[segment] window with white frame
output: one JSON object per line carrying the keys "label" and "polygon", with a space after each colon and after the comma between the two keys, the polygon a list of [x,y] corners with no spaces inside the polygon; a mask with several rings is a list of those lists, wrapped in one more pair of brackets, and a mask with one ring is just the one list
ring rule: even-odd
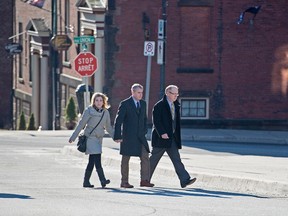
{"label": "window with white frame", "polygon": [[207,98],[181,98],[181,118],[184,119],[208,119],[209,117],[209,99]]}

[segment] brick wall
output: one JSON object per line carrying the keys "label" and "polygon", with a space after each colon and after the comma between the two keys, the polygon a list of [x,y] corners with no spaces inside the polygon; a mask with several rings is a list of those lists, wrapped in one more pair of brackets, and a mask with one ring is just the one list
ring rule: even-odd
{"label": "brick wall", "polygon": [[[288,83],[286,58],[287,48],[287,18],[286,11],[288,7],[288,2],[279,0],[273,1],[236,1],[232,0],[218,1],[184,1],[170,0],[167,9],[167,46],[166,85],[174,83],[179,86],[181,94],[205,94],[209,96],[211,104],[210,109],[210,119],[235,120],[284,120],[288,118],[287,97],[287,89]],[[132,83],[139,82],[145,86],[147,58],[143,56],[143,46],[144,40],[142,26],[141,13],[146,12],[150,19],[151,35],[150,40],[157,41],[157,23],[161,13],[161,1],[130,1],[120,0],[115,2],[115,9],[113,13],[113,24],[118,30],[115,36],[115,45],[120,48],[113,53],[115,57],[115,67],[113,71],[114,82],[112,86],[112,108],[116,111],[119,101],[131,95],[129,89]],[[160,75],[160,66],[156,64],[156,55],[152,60],[152,68],[149,110],[159,97]],[[250,21],[252,14],[246,13],[242,24],[238,25],[237,21],[241,12],[248,8],[259,4],[263,4],[252,25]]]}

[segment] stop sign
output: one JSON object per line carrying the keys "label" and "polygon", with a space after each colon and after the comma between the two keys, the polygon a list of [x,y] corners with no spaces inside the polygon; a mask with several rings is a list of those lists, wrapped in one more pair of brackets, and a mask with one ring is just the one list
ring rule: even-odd
{"label": "stop sign", "polygon": [[74,61],[75,67],[75,71],[79,73],[82,76],[92,76],[95,72],[97,69],[97,58],[90,52],[80,52],[76,57]]}

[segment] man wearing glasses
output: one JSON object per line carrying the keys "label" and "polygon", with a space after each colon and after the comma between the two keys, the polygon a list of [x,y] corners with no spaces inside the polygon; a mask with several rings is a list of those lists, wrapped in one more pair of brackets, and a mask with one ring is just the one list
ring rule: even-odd
{"label": "man wearing glasses", "polygon": [[152,111],[152,121],[153,125],[152,130],[152,150],[150,158],[150,173],[151,175],[150,180],[159,161],[166,151],[173,164],[177,175],[180,181],[181,188],[184,188],[189,185],[193,184],[196,180],[196,178],[191,178],[189,174],[186,170],[181,160],[180,156],[179,151],[182,147],[181,141],[180,122],[180,103],[176,100],[179,94],[178,87],[174,85],[170,85],[166,87],[164,97],[155,104]]}

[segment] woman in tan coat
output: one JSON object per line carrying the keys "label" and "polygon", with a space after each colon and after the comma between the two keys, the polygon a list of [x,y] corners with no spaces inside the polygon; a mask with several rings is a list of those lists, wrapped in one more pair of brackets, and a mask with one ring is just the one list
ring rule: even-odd
{"label": "woman in tan coat", "polygon": [[[95,166],[99,179],[103,188],[110,183],[110,180],[105,178],[104,172],[101,163],[102,144],[103,138],[105,134],[105,128],[111,137],[113,137],[114,133],[111,123],[109,111],[107,109],[109,108],[108,101],[108,97],[102,93],[97,92],[93,94],[91,100],[91,104],[84,111],[73,133],[69,139],[69,143],[72,143],[77,137],[80,132],[84,127],[84,133],[87,137],[87,148],[85,154],[89,154],[89,161],[86,168],[84,178],[83,187],[94,187],[94,185],[91,185],[89,181],[94,167]],[[93,130],[93,129],[98,123],[101,118],[101,121],[97,127]],[[92,130],[94,131],[91,133]]]}

